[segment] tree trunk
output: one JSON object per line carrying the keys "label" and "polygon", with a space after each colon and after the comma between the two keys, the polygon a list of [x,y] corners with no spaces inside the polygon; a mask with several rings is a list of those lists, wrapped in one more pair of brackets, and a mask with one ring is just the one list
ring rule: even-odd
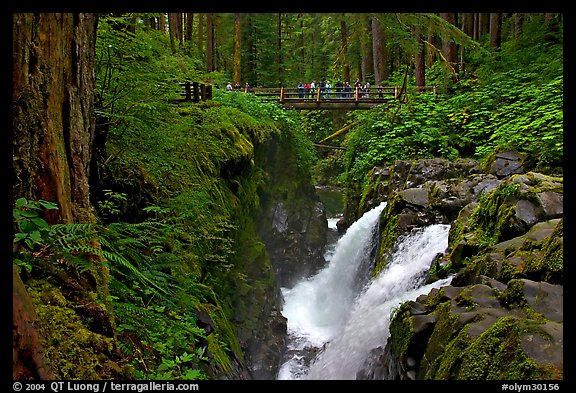
{"label": "tree trunk", "polygon": [[373,67],[373,58],[371,40],[371,18],[366,14],[362,19],[362,30],[366,33],[361,42],[361,73],[362,75],[361,80],[364,81],[368,80],[369,76],[373,75],[374,72]]}
{"label": "tree trunk", "polygon": [[173,54],[176,53],[177,49],[177,45],[176,44],[178,40],[177,35],[177,15],[179,14],[173,13],[168,13],[169,31],[170,40],[170,44],[171,50]]}
{"label": "tree trunk", "polygon": [[214,47],[213,30],[213,26],[212,22],[213,14],[208,12],[206,15],[206,45],[207,67],[207,72],[210,72],[214,71],[214,58],[213,51]]}
{"label": "tree trunk", "polygon": [[13,187],[13,196],[52,201],[58,204],[59,210],[51,210],[47,218],[50,223],[82,221],[91,217],[90,210],[88,176],[92,142],[95,126],[93,113],[94,107],[94,63],[97,17],[92,14],[74,14],[43,13],[39,14],[15,14],[13,34],[13,149],[15,181]]}
{"label": "tree trunk", "polygon": [[350,82],[350,66],[348,60],[348,31],[346,21],[343,13],[340,22],[341,44],[342,57],[343,71],[343,75],[344,81]]}
{"label": "tree trunk", "polygon": [[160,15],[158,19],[158,30],[165,32],[166,30],[166,21],[165,16],[167,15],[163,13],[163,14]]}
{"label": "tree trunk", "polygon": [[415,26],[413,33],[418,43],[418,50],[415,56],[415,83],[418,91],[424,92],[424,86],[426,85],[425,78],[425,55],[424,44],[420,28]]}
{"label": "tree trunk", "polygon": [[374,76],[376,85],[385,79],[384,63],[385,59],[385,51],[384,32],[380,22],[376,17],[372,17],[372,38],[373,48]]}
{"label": "tree trunk", "polygon": [[239,84],[241,81],[241,24],[240,13],[234,13],[234,30],[233,53],[233,62],[232,83],[238,82]]}
{"label": "tree trunk", "polygon": [[523,20],[524,14],[522,13],[515,13],[514,16],[514,36],[515,40],[519,40],[523,30]]}
{"label": "tree trunk", "polygon": [[197,48],[199,52],[203,52],[204,32],[204,22],[203,24],[204,18],[204,14],[199,12],[198,17],[198,22],[197,43]]}
{"label": "tree trunk", "polygon": [[462,31],[470,37],[473,37],[474,33],[474,14],[472,13],[463,13],[462,16]]}
{"label": "tree trunk", "polygon": [[[89,195],[89,172],[92,142],[95,128],[94,111],[94,66],[97,20],[97,16],[93,14],[46,13],[32,14],[13,14],[13,167],[14,175],[13,198],[43,199],[57,203],[59,210],[51,210],[44,217],[49,224],[93,221]],[[49,374],[39,355],[42,351],[35,327],[31,323],[35,317],[19,275],[15,271],[13,279],[13,358],[17,362],[13,368],[14,378],[29,377],[45,378]]]}
{"label": "tree trunk", "polygon": [[559,39],[558,40],[558,35],[560,28],[560,24],[559,19],[555,13],[545,13],[545,22],[546,32],[544,37],[546,42],[553,43],[557,43]]}
{"label": "tree trunk", "polygon": [[[457,82],[458,67],[458,63],[457,48],[455,43],[453,39],[449,38],[445,38],[442,42],[442,47],[443,55],[446,61],[452,70],[452,78],[453,82]],[[456,13],[440,13],[441,17],[445,20],[455,26],[456,18]]]}
{"label": "tree trunk", "polygon": [[41,343],[41,338],[35,326],[38,319],[33,304],[19,275],[15,269],[13,269],[13,360],[12,364],[14,380],[41,380],[54,379],[51,372],[47,367],[43,354],[43,347]]}
{"label": "tree trunk", "polygon": [[499,50],[501,46],[501,40],[502,18],[502,13],[490,13],[490,46],[492,49]]}
{"label": "tree trunk", "polygon": [[189,46],[189,49],[191,49],[191,44],[193,41],[193,29],[194,13],[187,13],[185,14],[186,20],[185,39]]}
{"label": "tree trunk", "polygon": [[426,58],[427,68],[431,68],[436,60],[437,56],[436,45],[436,35],[435,33],[431,28],[428,33],[428,44],[426,47],[426,51],[427,55]]}
{"label": "tree trunk", "polygon": [[490,23],[490,13],[480,13],[479,16],[479,25],[478,39],[480,39],[484,34],[489,33]]}
{"label": "tree trunk", "polygon": [[472,38],[477,41],[479,40],[479,13],[474,13],[473,28],[473,33]]}
{"label": "tree trunk", "polygon": [[276,79],[280,81],[280,86],[282,86],[284,81],[283,63],[282,50],[282,13],[278,13],[277,24],[277,47],[276,47],[278,59],[277,60],[278,69],[277,70],[278,74],[278,78]]}

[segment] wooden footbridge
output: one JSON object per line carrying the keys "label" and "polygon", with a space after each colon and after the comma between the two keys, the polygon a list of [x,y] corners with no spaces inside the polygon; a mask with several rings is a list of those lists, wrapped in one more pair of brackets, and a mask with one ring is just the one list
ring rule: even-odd
{"label": "wooden footbridge", "polygon": [[[373,87],[367,90],[358,87],[353,88],[349,91],[332,89],[330,91],[317,89],[311,91],[299,88],[257,88],[251,89],[254,94],[264,100],[275,101],[287,108],[291,108],[301,110],[332,110],[343,109],[347,110],[360,109],[369,109],[375,106],[399,99],[403,92],[402,87],[392,86],[393,87]],[[435,86],[419,88],[419,91],[431,91],[436,92]]]}
{"label": "wooden footbridge", "polygon": [[[288,88],[284,87],[274,88],[244,88],[232,91],[229,93],[240,93],[253,94],[265,101],[276,102],[285,107],[300,110],[335,110],[342,109],[346,110],[367,109],[397,100],[406,93],[402,87],[394,86],[376,86],[368,90],[361,88],[340,89],[322,90],[318,88],[313,90],[301,88]],[[197,102],[212,98],[212,86],[191,82],[180,83],[182,90],[180,97],[174,102],[189,101]],[[436,86],[421,86],[416,88],[418,92],[436,92]]]}

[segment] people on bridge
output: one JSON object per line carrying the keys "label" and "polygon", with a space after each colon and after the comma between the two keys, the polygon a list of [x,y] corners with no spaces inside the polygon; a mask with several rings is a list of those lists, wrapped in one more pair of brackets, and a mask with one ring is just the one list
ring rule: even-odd
{"label": "people on bridge", "polygon": [[347,81],[344,83],[343,90],[343,97],[346,98],[350,98],[351,96],[352,87],[351,86],[349,81]]}
{"label": "people on bridge", "polygon": [[330,98],[330,93],[332,86],[330,80],[327,80],[325,84],[326,96],[326,98]]}
{"label": "people on bridge", "polygon": [[313,98],[315,94],[316,88],[316,84],[315,80],[313,80],[310,85],[310,98]]}
{"label": "people on bridge", "polygon": [[231,82],[228,82],[228,83],[225,88],[226,91],[231,91],[233,90],[233,86],[232,86]]}
{"label": "people on bridge", "polygon": [[244,91],[244,93],[251,93],[252,91],[251,87],[248,82],[245,82]]}
{"label": "people on bridge", "polygon": [[378,93],[378,97],[381,98],[383,98],[384,85],[383,87],[382,82],[380,82],[377,89]]}
{"label": "people on bridge", "polygon": [[336,91],[336,96],[337,98],[341,98],[342,97],[342,93],[343,84],[340,79],[334,84]]}
{"label": "people on bridge", "polygon": [[363,88],[364,92],[364,93],[363,97],[368,98],[369,98],[370,90],[371,86],[369,81],[366,81],[366,82]]}
{"label": "people on bridge", "polygon": [[301,99],[305,98],[305,86],[303,82],[299,82],[297,86],[298,90],[298,95]]}

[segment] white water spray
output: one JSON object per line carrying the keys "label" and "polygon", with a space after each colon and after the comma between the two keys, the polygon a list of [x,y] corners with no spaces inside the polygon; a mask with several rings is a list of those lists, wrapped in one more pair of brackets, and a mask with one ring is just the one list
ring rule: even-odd
{"label": "white water spray", "polygon": [[[291,289],[283,289],[285,303],[282,313],[288,320],[288,331],[291,341],[287,351],[293,356],[285,362],[279,372],[278,379],[355,379],[357,371],[373,348],[384,346],[389,335],[389,322],[393,310],[406,300],[413,300],[421,294],[428,293],[432,288],[447,285],[451,279],[442,280],[426,286],[421,285],[434,257],[446,251],[449,225],[434,225],[421,229],[401,239],[386,269],[377,277],[366,284],[360,294],[354,291],[354,274],[370,255],[371,245],[381,211],[385,207],[384,203],[367,213],[351,226],[343,237],[339,240],[326,268],[310,279],[301,282]],[[320,351],[310,365],[303,353],[311,348]]]}

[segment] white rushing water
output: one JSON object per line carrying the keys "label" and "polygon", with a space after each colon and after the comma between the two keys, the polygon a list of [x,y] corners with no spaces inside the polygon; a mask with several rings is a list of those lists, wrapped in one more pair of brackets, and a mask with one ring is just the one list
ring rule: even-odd
{"label": "white rushing water", "polygon": [[[400,240],[388,265],[377,277],[365,283],[364,287],[358,287],[358,274],[362,274],[362,266],[370,263],[374,234],[377,229],[379,216],[385,206],[385,202],[363,215],[352,225],[327,254],[328,265],[316,275],[300,282],[291,289],[283,288],[284,304],[282,313],[287,319],[289,339],[288,358],[279,370],[278,379],[355,379],[357,370],[363,363],[371,349],[384,346],[389,335],[389,321],[393,310],[406,300],[413,300],[421,294],[427,294],[432,288],[447,285],[451,279],[441,280],[429,285],[421,286],[432,261],[437,254],[445,252],[447,245],[449,225],[433,225],[419,230]],[[316,351],[316,358],[311,359]]]}

